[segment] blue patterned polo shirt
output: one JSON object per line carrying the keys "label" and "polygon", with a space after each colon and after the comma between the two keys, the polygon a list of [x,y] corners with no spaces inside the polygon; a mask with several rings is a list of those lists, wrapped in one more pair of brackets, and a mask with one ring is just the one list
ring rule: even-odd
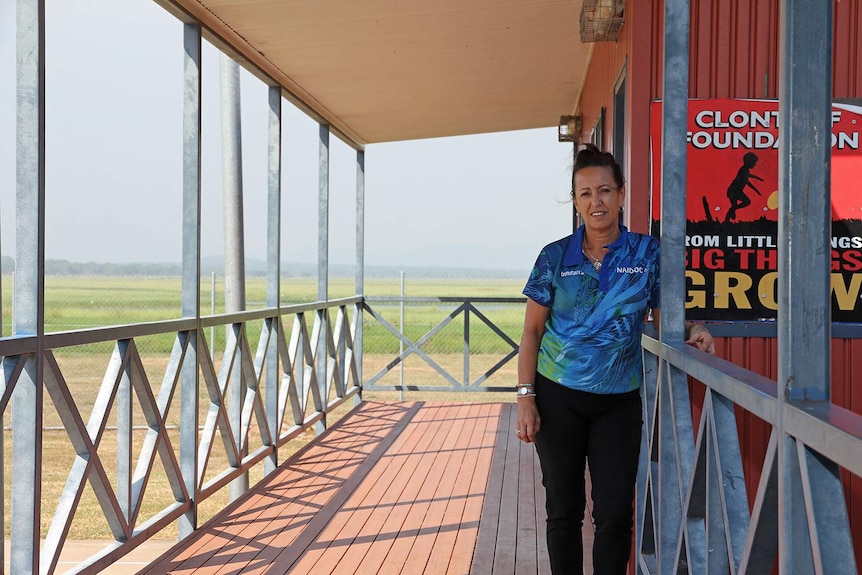
{"label": "blue patterned polo shirt", "polygon": [[622,225],[620,237],[608,247],[611,251],[605,256],[601,270],[597,272],[582,251],[584,229],[582,225],[574,234],[545,246],[538,257],[522,293],[542,306],[551,308],[539,350],[537,370],[544,376],[566,387],[592,393],[609,394],[623,393],[639,388],[643,379],[642,358],[640,341],[648,308],[659,308],[659,241],[653,237],[630,232]]}

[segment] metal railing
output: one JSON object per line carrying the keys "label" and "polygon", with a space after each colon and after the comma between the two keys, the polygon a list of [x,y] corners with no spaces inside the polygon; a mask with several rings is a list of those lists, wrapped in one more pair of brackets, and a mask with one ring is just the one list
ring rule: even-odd
{"label": "metal railing", "polygon": [[[360,296],[281,308],[189,319],[49,334],[40,342],[34,337],[0,340],[3,373],[0,410],[5,416],[24,372],[42,370],[44,386],[76,455],[40,551],[39,528],[33,532],[32,557],[14,557],[13,565],[33,565],[29,572],[53,573],[88,482],[115,540],[70,573],[94,573],[103,569],[176,520],[197,527],[197,506],[263,461],[264,475],[273,471],[279,463],[279,449],[311,427],[325,428],[327,415],[352,396],[359,397],[359,361],[354,345],[362,303]],[[113,351],[89,414],[83,413],[56,357],[61,350],[105,342],[113,344]],[[153,382],[135,340],[163,333],[176,335],[161,382]],[[157,464],[164,470],[172,500],[150,516],[141,514]],[[101,455],[100,448],[112,418],[116,418],[116,469]],[[211,327],[223,327],[228,331],[227,344],[220,358],[208,346],[206,335]],[[42,433],[32,445],[23,445],[14,436],[15,450],[32,449],[37,462],[42,462]],[[32,481],[37,518],[47,511],[40,502],[38,481]],[[12,507],[11,521],[29,521],[28,511]],[[40,425],[48,396],[39,405],[30,425]],[[13,474],[29,472],[13,459]],[[134,442],[142,427],[143,437],[138,447]],[[259,328],[259,336],[253,348],[253,335]],[[232,406],[231,397],[242,398]]]}
{"label": "metal railing", "polygon": [[[44,392],[30,425],[41,425],[49,402],[53,405],[75,456],[55,509],[43,502],[37,492],[28,496],[37,502],[36,517],[51,517],[43,543],[34,532],[31,557],[23,560],[42,573],[55,572],[88,483],[114,540],[69,573],[94,573],[102,570],[176,521],[193,531],[198,524],[197,507],[263,462],[263,476],[277,468],[280,448],[309,429],[325,429],[327,415],[349,398],[359,399],[361,371],[360,324],[364,315],[403,344],[406,350],[366,381],[365,389],[393,389],[374,383],[410,355],[421,357],[449,385],[407,386],[412,390],[508,391],[511,387],[487,387],[487,379],[517,355],[518,344],[488,316],[488,308],[522,307],[525,298],[404,298],[406,303],[443,306],[443,318],[414,342],[393,326],[380,309],[403,298],[362,298],[358,296],[337,300],[190,319],[184,319],[45,334],[40,346],[36,337],[0,339],[3,376],[0,412],[6,414],[21,375],[30,369],[35,374],[40,361]],[[89,404],[67,380],[63,356],[80,355],[89,345],[113,348],[88,412],[82,405]],[[458,319],[461,323],[464,380],[460,381],[422,349],[448,325]],[[479,376],[470,379],[471,333],[478,324],[494,337],[502,350]],[[152,359],[141,352],[153,337],[173,337],[173,344],[157,380],[151,367]],[[152,479],[159,469],[164,471],[170,500],[152,512]],[[216,328],[226,330],[224,350],[212,350],[206,337]],[[42,461],[44,428],[32,445],[16,445],[16,449],[33,449],[35,461]],[[115,437],[110,460],[100,450]],[[30,521],[13,507],[10,521]],[[13,474],[28,472],[13,462]],[[40,490],[40,482],[32,482],[34,492]],[[97,374],[98,362],[90,367]],[[33,475],[41,476],[42,466]]]}
{"label": "metal railing", "polygon": [[[797,556],[799,573],[857,573],[840,470],[845,469],[858,477],[862,475],[862,417],[832,404],[794,401],[784,404],[784,434],[777,429],[779,405],[776,382],[685,345],[671,345],[643,336],[645,374],[644,397],[644,429],[637,487],[637,573],[711,573],[756,574],[769,573],[779,554],[779,483],[778,446],[781,441],[794,459],[786,484],[804,511],[786,528],[794,548],[782,551]],[[751,510],[749,504],[735,408],[740,408],[773,426]],[[706,385],[699,425],[694,429],[688,375]]]}
{"label": "metal railing", "polygon": [[[488,379],[517,356],[519,344],[488,315],[488,308],[500,308],[517,306],[520,321],[526,297],[501,298],[485,297],[373,297],[369,296],[364,299],[364,310],[391,336],[399,340],[401,351],[364,382],[364,390],[431,391],[512,391],[512,383],[494,386],[488,384]],[[381,310],[387,305],[434,305],[439,318],[417,337],[408,337],[403,329],[394,325]],[[460,321],[460,352],[461,360],[459,373],[453,373],[434,359],[428,349],[436,336],[448,327]],[[410,356],[416,356],[432,369],[436,377],[443,384],[381,384],[382,378],[399,366]],[[498,351],[491,353],[494,363],[476,375],[471,375],[471,343],[474,337],[471,333],[472,318],[477,319],[490,337],[496,340]],[[516,324],[516,330],[520,332],[520,324]]]}
{"label": "metal railing", "polygon": [[[637,492],[636,560],[638,573],[768,573],[779,556],[778,449],[776,382],[722,359],[702,353],[690,346],[662,343],[647,334],[642,339],[645,369],[644,426]],[[434,391],[511,391],[511,386],[487,386],[487,378],[517,356],[517,343],[482,312],[483,306],[522,305],[525,298],[366,298],[364,309],[403,346],[403,351],[391,353],[381,369],[367,378],[363,389]],[[797,474],[790,482],[799,500],[806,502],[800,524],[807,527],[794,536],[795,547],[808,549],[800,556],[811,564],[800,572],[827,573],[857,573],[840,468],[862,477],[862,417],[832,404],[795,401],[784,405],[784,438],[797,458]],[[773,426],[751,507],[746,489],[746,469],[740,444],[736,410],[742,410]],[[471,352],[470,315],[480,318],[509,350],[500,353],[492,367],[473,377],[468,376]],[[403,303],[436,306],[440,318],[412,339],[385,317],[383,306]],[[441,366],[427,349],[434,336],[458,321],[463,334],[463,375]],[[419,357],[443,383],[439,385],[379,385],[380,380],[411,356]],[[694,405],[689,393],[689,375],[706,386],[702,404]],[[692,415],[693,408],[701,413],[696,427]]]}
{"label": "metal railing", "polygon": [[[422,359],[445,384],[408,387],[422,391],[508,391],[511,387],[488,387],[487,378],[517,355],[517,343],[485,313],[488,307],[522,305],[523,298],[406,298],[411,303],[438,306],[443,317],[418,338],[406,338],[379,310],[401,298],[353,298],[224,315],[44,335],[42,358],[45,390],[56,410],[76,455],[40,551],[37,533],[34,537],[40,572],[53,574],[88,482],[115,540],[71,573],[97,573],[175,521],[197,523],[196,507],[257,465],[267,475],[280,463],[279,449],[309,429],[325,427],[327,415],[352,396],[359,400],[362,352],[355,346],[360,321],[365,317],[404,344],[405,350],[386,362],[386,368],[366,379],[365,390],[412,354]],[[639,573],[767,573],[778,554],[778,441],[787,441],[797,459],[797,473],[790,483],[805,503],[799,538],[815,573],[856,573],[840,469],[862,477],[862,417],[832,405],[791,402],[785,405],[783,439],[775,430],[779,407],[775,382],[690,347],[663,343],[644,335],[644,431],[637,491],[636,561]],[[470,317],[477,317],[505,349],[481,375],[460,381],[422,349],[448,324],[461,320],[464,361],[467,366],[471,355]],[[58,357],[66,350],[106,342],[114,347],[90,413],[83,413]],[[739,408],[773,426],[753,505],[749,506],[736,414]],[[0,340],[3,375],[0,409],[5,413],[20,376],[38,362],[35,337]],[[160,384],[155,383],[136,342],[164,333],[176,335]],[[142,512],[156,467],[163,468],[172,500],[155,512]],[[698,426],[694,427],[688,376],[706,385]],[[226,328],[229,337],[222,354],[212,353],[205,336],[211,327]],[[116,468],[99,451],[116,428]],[[238,407],[228,399],[239,388],[243,398]],[[143,428],[139,447],[132,446]]]}
{"label": "metal railing", "polygon": [[[777,377],[775,383],[733,365],[686,348],[684,339],[686,197],[688,133],[690,0],[664,0],[661,174],[661,302],[662,343],[645,336],[645,429],[638,490],[637,566],[640,573],[768,573],[776,560],[782,574],[857,573],[840,471],[861,475],[862,417],[831,404],[831,264],[828,245],[831,228],[830,139],[822,137],[831,127],[833,5],[809,0],[785,0],[780,3],[779,87],[778,91],[780,134],[778,188]],[[735,411],[749,412],[773,427],[752,506],[749,510]],[[699,428],[694,434],[687,374],[706,384]],[[811,50],[814,45],[828,46],[825,50]]]}

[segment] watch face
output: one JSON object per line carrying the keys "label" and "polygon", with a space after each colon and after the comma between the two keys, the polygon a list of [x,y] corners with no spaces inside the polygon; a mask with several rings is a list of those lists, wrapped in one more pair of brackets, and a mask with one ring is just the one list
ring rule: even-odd
{"label": "watch face", "polygon": [[521,395],[527,395],[529,392],[529,388],[525,387],[522,387],[518,389],[518,394]]}

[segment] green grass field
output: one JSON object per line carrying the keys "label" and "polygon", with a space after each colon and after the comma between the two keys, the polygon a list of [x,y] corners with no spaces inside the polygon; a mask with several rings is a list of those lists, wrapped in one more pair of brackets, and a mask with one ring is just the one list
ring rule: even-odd
{"label": "green grass field", "polygon": [[[46,280],[45,328],[48,333],[105,326],[174,319],[180,317],[181,283],[179,278],[48,276]],[[415,279],[406,284],[405,295],[428,297],[450,296],[499,297],[518,297],[523,282],[516,280],[460,279]],[[417,304],[406,306],[404,333],[414,341],[444,318],[455,306],[451,304]],[[521,305],[503,304],[482,309],[494,323],[516,341],[520,335],[523,311]],[[315,278],[292,278],[282,281],[281,300],[283,306],[317,301],[317,287]],[[398,340],[372,318],[366,318],[364,330],[365,350],[370,353],[393,353],[398,351]],[[473,331],[471,345],[476,353],[505,353],[509,349],[477,318],[472,318],[471,325]],[[429,342],[427,351],[454,353],[463,349],[463,329],[451,324]],[[224,285],[216,282],[214,299],[209,284],[201,288],[201,315],[224,312]],[[247,310],[265,308],[265,278],[249,278],[246,288]],[[397,278],[389,280],[374,279],[366,281],[365,291],[369,296],[399,296],[400,286]],[[6,276],[2,285],[3,313],[2,334],[11,336],[13,326],[11,277]],[[330,299],[355,295],[354,279],[338,278],[329,281]],[[145,343],[146,351],[154,353],[169,353],[174,340],[173,334],[149,337]],[[395,327],[399,327],[400,311],[398,304],[375,304],[375,308]],[[211,347],[218,348],[224,344],[223,330],[214,330]],[[250,331],[261,327],[249,325]]]}
{"label": "green grass field", "polygon": [[[181,287],[180,278],[124,277],[64,277],[46,277],[46,332],[54,332],[179,318]],[[458,315],[423,346],[423,350],[459,381],[464,377],[464,345],[468,337],[470,349],[468,379],[473,381],[513,349],[475,315],[471,314],[466,338],[463,315]],[[58,349],[54,353],[72,397],[86,425],[116,342],[109,342]],[[45,394],[43,449],[42,497],[43,505],[42,532],[44,537],[76,454],[49,395]],[[517,297],[523,285],[519,280],[457,279],[415,279],[406,283],[406,296]],[[369,314],[365,314],[363,376],[367,379],[388,365],[399,354],[399,340]],[[169,333],[135,339],[151,389],[157,394],[176,334]],[[413,342],[453,313],[458,304],[436,303],[406,303],[404,311],[404,332]],[[87,487],[69,534],[70,539],[109,539],[111,535],[91,488]],[[450,385],[434,370],[417,356],[410,357],[380,380],[377,385],[396,385],[402,377],[405,384],[433,387]],[[477,304],[478,309],[515,342],[519,340],[523,317],[523,304]],[[153,515],[170,502],[170,492],[163,469],[157,463],[147,492],[142,517]],[[512,401],[510,394],[491,393],[407,392],[402,397],[407,400],[474,401]],[[281,296],[282,305],[317,301],[317,286],[315,278],[284,279]],[[8,536],[10,506],[12,437],[10,412],[4,413],[5,523]],[[114,482],[117,438],[110,421],[97,451],[109,477]],[[371,279],[364,282],[367,296],[398,296],[401,290],[398,278],[389,280]],[[265,279],[252,277],[247,283],[247,309],[265,308]],[[12,334],[11,277],[2,277],[3,335]],[[334,279],[328,283],[331,299],[354,295],[354,279]],[[487,385],[513,385],[516,377],[513,360],[488,379]],[[372,303],[373,308],[398,329],[401,310],[397,303]],[[201,521],[227,504],[227,489],[201,504]],[[226,329],[217,327],[207,335],[218,370]],[[208,316],[213,308],[208,280],[201,290],[201,313]],[[395,401],[402,396],[397,392],[367,391],[364,398]],[[219,443],[210,464],[210,475],[227,464]],[[286,457],[314,437],[310,432],[293,441],[280,455]],[[262,325],[246,325],[250,349],[255,350]],[[179,409],[173,403],[167,423],[175,442]],[[224,289],[217,283],[215,291],[215,313],[223,313]],[[143,430],[133,433],[135,458],[143,440]],[[159,538],[175,538],[175,527],[161,532]],[[251,474],[252,484],[263,475],[260,464]],[[330,418],[330,423],[350,408],[350,401]],[[293,328],[293,315],[284,317],[285,331]],[[139,406],[132,415],[137,424],[143,421]],[[201,408],[208,406],[208,394],[201,392]],[[312,329],[313,315],[306,318],[309,333]]]}

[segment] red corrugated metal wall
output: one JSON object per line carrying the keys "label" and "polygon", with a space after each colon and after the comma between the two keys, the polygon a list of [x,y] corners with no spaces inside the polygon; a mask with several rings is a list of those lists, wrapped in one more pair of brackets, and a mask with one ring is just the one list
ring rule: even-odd
{"label": "red corrugated metal wall", "polygon": [[[627,85],[627,155],[625,162],[629,191],[630,227],[636,231],[647,232],[649,220],[650,153],[649,146],[649,102],[662,96],[662,66],[663,2],[656,0],[628,0],[626,7],[626,22],[618,43],[595,43],[590,67],[578,109],[584,119],[584,139],[588,136],[602,106],[607,109],[605,149],[612,149],[613,87],[619,73],[625,66]],[[780,0],[691,0],[690,97],[695,98],[777,98]],[[862,9],[860,0],[834,1],[833,92],[835,98],[862,98]],[[862,339],[835,339],[832,345],[832,398],[834,403],[862,414],[862,391],[853,394],[853,380],[862,379]],[[774,380],[777,376],[777,340],[770,338],[717,338],[717,355]],[[769,426],[749,414],[738,412],[741,444],[745,461],[749,500],[753,501],[770,432]],[[862,480],[845,473],[846,493],[858,564],[862,565]],[[695,417],[699,419],[699,407],[704,391],[695,384],[692,388]]]}

